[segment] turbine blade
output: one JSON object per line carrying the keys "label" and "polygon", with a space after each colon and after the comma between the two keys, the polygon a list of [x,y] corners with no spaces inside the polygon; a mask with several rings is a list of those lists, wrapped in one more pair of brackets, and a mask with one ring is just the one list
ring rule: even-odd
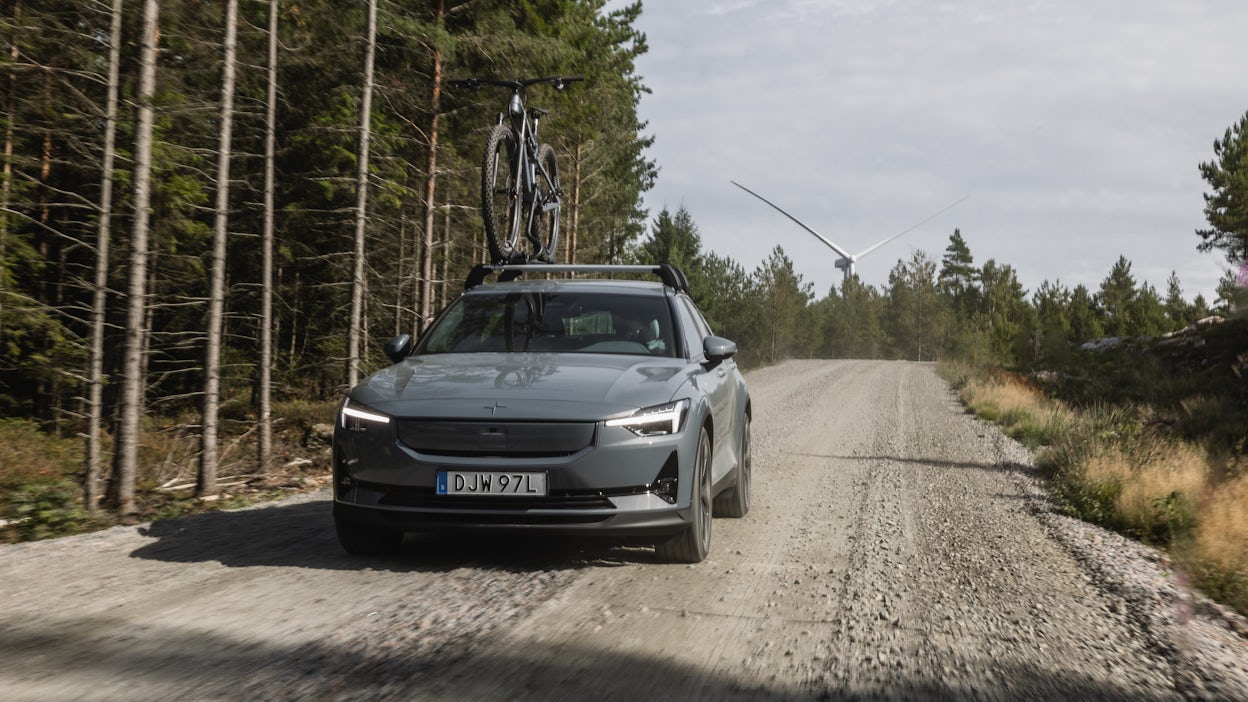
{"label": "turbine blade", "polygon": [[968,194],[950,205],[942,209],[916,224],[892,236],[873,245],[855,256],[855,258],[860,258],[899,237],[915,229],[956,206],[970,197]]}
{"label": "turbine blade", "polygon": [[767,204],[813,235],[837,253],[847,259],[851,257],[849,253],[814,230],[793,216],[765,198],[742,185],[734,181],[730,180],[730,182],[750,194]]}

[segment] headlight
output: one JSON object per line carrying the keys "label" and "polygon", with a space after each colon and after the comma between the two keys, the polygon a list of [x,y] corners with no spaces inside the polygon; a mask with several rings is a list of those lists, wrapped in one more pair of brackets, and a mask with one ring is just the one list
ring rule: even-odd
{"label": "headlight", "polygon": [[363,431],[367,429],[369,424],[386,424],[390,423],[390,417],[359,403],[352,403],[348,398],[344,403],[340,412],[340,423],[343,428],[354,431]]}
{"label": "headlight", "polygon": [[648,436],[674,434],[680,431],[690,404],[689,399],[682,399],[674,402],[643,408],[626,417],[607,420],[605,424],[612,427],[624,427],[640,436]]}

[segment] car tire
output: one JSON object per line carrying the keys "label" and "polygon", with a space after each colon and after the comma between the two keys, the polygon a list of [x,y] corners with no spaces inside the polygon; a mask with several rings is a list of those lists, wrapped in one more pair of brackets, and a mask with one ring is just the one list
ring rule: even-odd
{"label": "car tire", "polygon": [[736,470],[736,478],[735,485],[716,497],[714,504],[714,513],[716,517],[742,518],[750,511],[752,468],[750,425],[750,415],[744,415],[743,420],[739,460]]}
{"label": "car tire", "polygon": [[698,563],[705,559],[710,550],[713,501],[710,464],[711,458],[710,437],[705,427],[700,431],[693,469],[693,485],[690,508],[690,524],[685,530],[668,540],[656,545],[656,553],[661,560],[674,563]]}
{"label": "car tire", "polygon": [[341,546],[347,553],[354,555],[384,555],[396,552],[401,544],[404,536],[403,532],[386,528],[354,522],[335,517],[335,525],[338,539]]}

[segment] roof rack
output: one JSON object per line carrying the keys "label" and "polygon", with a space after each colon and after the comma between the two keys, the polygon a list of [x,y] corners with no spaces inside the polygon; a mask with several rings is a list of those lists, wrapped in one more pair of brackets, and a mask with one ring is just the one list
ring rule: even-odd
{"label": "roof rack", "polygon": [[665,284],[681,292],[689,293],[688,280],[683,271],[672,264],[660,264],[626,265],[594,264],[479,264],[472,269],[466,279],[464,289],[470,289],[484,283],[492,273],[500,273],[499,282],[507,282],[520,277],[526,272],[549,273],[646,273],[655,275]]}

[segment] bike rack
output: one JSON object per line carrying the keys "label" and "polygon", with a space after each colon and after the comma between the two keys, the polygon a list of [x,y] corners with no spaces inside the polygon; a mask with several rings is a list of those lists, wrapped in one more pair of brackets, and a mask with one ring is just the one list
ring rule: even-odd
{"label": "bike rack", "polygon": [[467,290],[485,283],[488,277],[496,272],[500,274],[498,282],[508,282],[520,277],[526,272],[543,273],[639,273],[655,275],[665,284],[680,292],[689,293],[688,279],[681,269],[671,264],[611,265],[607,264],[479,264],[472,269],[466,279],[464,289]]}

